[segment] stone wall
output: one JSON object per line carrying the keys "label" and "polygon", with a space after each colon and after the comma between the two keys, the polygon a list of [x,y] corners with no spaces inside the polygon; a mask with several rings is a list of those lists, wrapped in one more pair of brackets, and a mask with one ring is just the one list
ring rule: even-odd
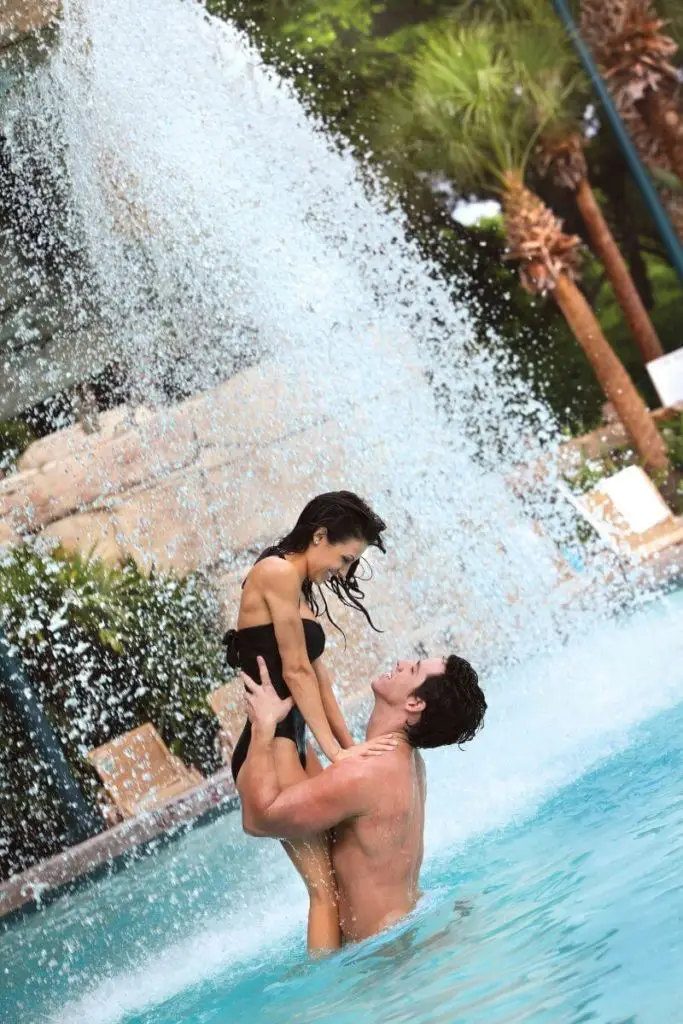
{"label": "stone wall", "polygon": [[[116,563],[130,556],[146,571],[153,565],[183,573],[198,568],[212,575],[224,599],[225,623],[235,622],[241,578],[257,550],[290,529],[307,500],[321,491],[348,486],[343,447],[335,424],[308,404],[307,427],[292,431],[291,384],[284,385],[274,368],[261,364],[220,386],[169,408],[155,410],[121,407],[101,415],[99,431],[87,434],[79,425],[34,442],[19,460],[18,472],[0,481],[0,545],[12,545],[34,536]],[[386,659],[389,634],[373,634],[357,614],[335,610],[335,617],[347,632],[354,659],[351,665],[343,637],[332,628],[328,629],[328,653],[342,678],[342,690],[357,690],[358,679],[366,680]],[[386,586],[369,584],[369,601],[380,625],[397,625]],[[383,557],[382,576],[388,566]]]}
{"label": "stone wall", "polygon": [[[276,375],[261,366],[197,397],[161,410],[119,408],[101,415],[99,431],[86,434],[79,425],[34,442],[19,460],[18,472],[0,482],[0,539],[7,544],[36,533],[59,540],[66,548],[92,552],[112,563],[131,556],[144,568],[153,564],[182,571],[217,567],[225,559],[281,532],[290,524],[311,492],[319,489],[321,470],[314,452],[334,445],[330,424],[320,422],[315,429],[315,443],[307,430],[287,434],[287,396]],[[325,432],[330,430],[329,445],[325,445]]]}
{"label": "stone wall", "polygon": [[59,10],[60,4],[59,0],[0,0],[0,47],[6,47],[18,42],[25,35],[43,30],[53,22]]}

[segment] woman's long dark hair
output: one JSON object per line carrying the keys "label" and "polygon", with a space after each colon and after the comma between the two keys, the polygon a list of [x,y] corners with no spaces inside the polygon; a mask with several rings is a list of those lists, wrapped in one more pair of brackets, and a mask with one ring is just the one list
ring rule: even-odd
{"label": "woman's long dark hair", "polygon": [[[338,491],[323,494],[314,498],[305,506],[293,530],[275,544],[262,552],[257,561],[275,555],[281,556],[305,552],[312,542],[316,531],[322,527],[326,530],[328,543],[334,544],[354,539],[363,541],[384,553],[386,549],[381,535],[386,529],[386,524],[359,495],[349,491]],[[357,572],[360,560],[356,560],[349,568],[345,578],[334,576],[324,584],[344,605],[361,612],[374,630],[378,631],[363,603],[365,594],[360,587]],[[307,579],[303,582],[302,591],[305,601],[316,616],[321,613],[313,583]],[[332,618],[322,588],[318,586],[318,593],[322,601],[324,614],[335,627],[339,628]]]}

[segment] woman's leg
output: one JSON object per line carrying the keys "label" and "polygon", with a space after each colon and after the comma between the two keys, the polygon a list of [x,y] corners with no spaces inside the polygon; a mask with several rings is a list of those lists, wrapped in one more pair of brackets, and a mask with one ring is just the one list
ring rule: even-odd
{"label": "woman's leg", "polygon": [[[308,949],[311,954],[322,954],[341,948],[341,938],[336,887],[329,850],[329,840],[326,834],[315,834],[301,839],[283,841],[282,845],[305,883],[309,895],[308,940]],[[320,763],[309,747],[307,754],[307,771],[302,768],[295,744],[287,738],[276,738],[274,742],[274,752],[280,787],[286,787],[305,780],[308,773],[312,776],[322,770]]]}

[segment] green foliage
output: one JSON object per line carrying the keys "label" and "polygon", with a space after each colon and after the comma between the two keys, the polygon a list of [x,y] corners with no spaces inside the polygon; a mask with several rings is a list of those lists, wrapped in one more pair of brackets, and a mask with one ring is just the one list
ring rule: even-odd
{"label": "green foliage", "polygon": [[[658,423],[658,427],[667,445],[671,461],[671,470],[653,476],[653,481],[669,504],[675,515],[683,515],[683,433],[683,411],[676,416]],[[598,457],[584,458],[573,471],[564,474],[564,480],[575,493],[586,493],[593,489],[602,479],[610,477],[626,467],[640,464],[638,457],[628,443],[624,442],[623,446],[613,448]]]}
{"label": "green foliage", "polygon": [[528,105],[523,101],[514,67],[494,27],[484,23],[455,30],[450,25],[431,31],[411,62],[412,80],[408,87],[394,93],[385,104],[384,121],[395,128],[395,150],[415,167],[429,172],[440,171],[466,189],[481,187],[498,190],[504,172],[523,173],[533,141],[529,128]]}
{"label": "green foliage", "polygon": [[[205,701],[208,692],[228,679],[218,628],[216,600],[205,582],[193,574],[183,579],[155,572],[147,578],[131,561],[118,569],[79,555],[68,556],[61,550],[48,555],[28,545],[13,550],[0,566],[0,624],[20,658],[65,751],[70,767],[92,799],[98,784],[84,757],[87,751],[149,720],[155,725],[174,752],[207,774],[221,766],[213,745],[217,724]],[[10,770],[15,782],[10,793],[0,785],[0,798],[12,806],[0,816],[10,832],[0,837],[0,864],[4,837],[6,869],[24,863],[29,851],[23,848],[22,831],[28,830],[39,852],[59,847],[59,829],[51,827],[54,811],[33,749],[7,708],[0,701],[0,779]]]}
{"label": "green foliage", "polygon": [[[583,265],[582,283],[606,335],[650,407],[655,409],[660,403],[641,357],[635,346],[619,305],[598,261],[588,253]],[[679,279],[671,267],[662,260],[655,257],[645,256],[645,264],[657,299],[655,307],[650,311],[651,318],[665,351],[673,351],[680,346],[680,317],[681,295]],[[587,426],[594,427],[599,420],[602,399],[592,405],[593,412],[585,416]],[[564,348],[572,338],[568,329],[562,323],[558,328],[560,346]]]}
{"label": "green foliage", "polygon": [[[665,20],[664,33],[672,37],[679,47],[683,47],[683,12],[679,0],[655,0],[655,7],[659,16]],[[680,65],[680,52],[673,61]]]}
{"label": "green foliage", "polygon": [[[310,0],[209,0],[210,11],[232,18],[251,35],[266,60],[293,83],[309,109],[362,157],[373,162],[395,185],[417,243],[441,268],[456,301],[470,307],[480,342],[505,348],[564,426],[577,433],[598,423],[604,400],[590,368],[554,305],[529,298],[519,285],[514,269],[502,260],[504,245],[497,230],[460,227],[450,219],[447,208],[428,183],[445,175],[455,196],[488,198],[497,187],[490,162],[522,162],[534,147],[532,136],[543,124],[550,133],[578,123],[594,100],[550,3],[538,0],[430,0],[411,5],[398,0],[336,0],[332,5]],[[676,347],[675,303],[680,300],[679,286],[663,261],[661,245],[608,128],[595,121],[596,134],[588,150],[589,178],[600,186],[617,239],[626,238],[631,252],[644,248],[656,258],[648,262],[656,299],[651,316],[666,348]],[[604,329],[649,402],[657,402],[648,377],[609,289],[589,257],[584,286]],[[469,102],[469,121],[464,130],[474,137],[472,106],[479,89],[494,98],[499,107],[508,103],[516,121],[497,113],[502,133],[496,153],[472,151],[462,145],[461,114]],[[586,236],[572,196],[536,175],[533,189],[565,220],[566,231]],[[436,109],[439,131],[427,132],[409,98],[423,53],[435,54],[433,79],[423,75],[420,99],[427,111]],[[464,29],[485,20],[471,67],[455,51]],[[502,24],[509,78],[503,81],[499,56],[489,61],[491,39],[500,38]],[[522,128],[526,122],[527,138],[511,139],[510,124]],[[446,94],[453,84],[460,93]]]}
{"label": "green foliage", "polygon": [[[398,82],[404,73],[402,58],[413,44],[411,31],[397,19],[399,30],[386,35],[377,32],[376,19],[389,12],[391,5],[369,0],[337,0],[323,5],[316,0],[208,0],[208,9],[222,18],[229,18],[246,31],[259,48],[265,61],[294,83],[299,94],[310,111],[322,119],[332,131],[340,133],[361,152],[365,151],[365,132],[374,121],[376,92],[388,81]],[[424,7],[438,9],[440,4],[426,2]]]}
{"label": "green foliage", "polygon": [[650,168],[650,172],[656,184],[662,189],[677,193],[683,193],[683,183],[673,171],[654,165]]}
{"label": "green foliage", "polygon": [[26,423],[19,419],[11,419],[0,422],[0,476],[13,472],[17,460],[34,439],[32,432]]}
{"label": "green foliage", "polygon": [[661,428],[662,434],[667,444],[672,466],[679,471],[683,471],[683,412],[681,412],[676,419],[667,421]]}
{"label": "green foliage", "polygon": [[610,452],[599,458],[584,458],[574,472],[564,475],[564,480],[575,493],[585,494],[592,490],[600,481],[615,474],[627,466],[636,464],[637,460],[630,449],[623,449]]}
{"label": "green foliage", "polygon": [[506,3],[460,4],[456,14],[422,31],[423,42],[410,62],[411,82],[388,102],[384,119],[400,126],[400,147],[408,161],[426,160],[466,188],[497,188],[502,174],[510,170],[522,178],[540,136],[562,137],[577,129],[590,98],[587,81],[575,53],[551,7],[542,0],[510,0]]}

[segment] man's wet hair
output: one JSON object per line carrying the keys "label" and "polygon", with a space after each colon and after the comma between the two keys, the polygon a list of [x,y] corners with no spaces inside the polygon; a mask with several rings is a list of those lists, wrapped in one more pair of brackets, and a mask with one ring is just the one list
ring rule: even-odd
{"label": "man's wet hair", "polygon": [[451,655],[446,659],[443,673],[429,675],[412,694],[426,702],[417,722],[406,727],[407,738],[411,746],[419,748],[432,748],[453,744],[462,744],[472,739],[482,726],[487,704],[482,690],[479,685],[477,673],[468,661],[456,655]]}

